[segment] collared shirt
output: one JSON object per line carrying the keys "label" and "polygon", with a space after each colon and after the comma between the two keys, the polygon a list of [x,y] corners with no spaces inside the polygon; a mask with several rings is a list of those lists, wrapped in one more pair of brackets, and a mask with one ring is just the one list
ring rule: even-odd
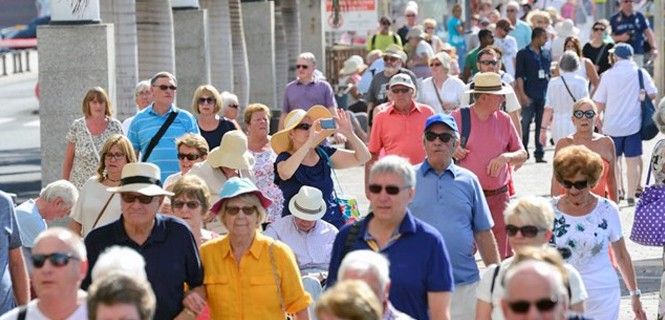
{"label": "collared shirt", "polygon": [[[309,294],[304,290],[300,277],[300,273],[293,254],[286,244],[269,238],[257,231],[248,251],[241,258],[239,262],[235,260],[228,236],[217,238],[203,244],[201,248],[201,256],[205,270],[204,283],[212,319],[285,319],[285,313],[295,313],[308,307],[312,300]],[[276,273],[279,277],[280,288],[276,288]],[[280,299],[284,304],[284,311],[280,305]]]}
{"label": "collared shirt", "polygon": [[376,114],[372,129],[368,148],[371,153],[378,154],[384,149],[386,155],[397,155],[408,158],[413,165],[422,162],[425,157],[425,152],[422,141],[422,134],[425,124],[427,118],[435,113],[429,106],[412,101],[412,107],[408,113],[404,114],[398,111],[394,107],[394,103],[390,102],[387,108]]}
{"label": "collared shirt", "polygon": [[627,60],[619,60],[608,70],[603,75],[592,100],[605,104],[603,120],[603,133],[610,136],[619,137],[631,135],[636,133],[640,130],[641,122],[641,103],[639,99],[640,95],[638,70],[642,71],[645,90],[647,94],[656,94],[657,90],[651,77],[644,69],[639,69],[633,61]]}
{"label": "collared shirt", "polygon": [[363,74],[357,86],[358,89],[363,95],[367,93],[369,89],[374,76],[378,74],[383,72],[385,65],[383,59],[379,58],[374,61],[367,69]]}
{"label": "collared shirt", "polygon": [[29,248],[33,248],[34,239],[43,231],[48,227],[45,220],[42,217],[34,199],[31,199],[18,206],[15,209],[18,226],[23,247]]}
{"label": "collared shirt", "polygon": [[193,133],[200,134],[197,122],[191,113],[171,105],[168,111],[162,115],[156,113],[153,109],[154,105],[151,104],[135,116],[129,128],[128,138],[136,151],[145,152],[152,138],[166,121],[171,113],[177,110],[178,114],[172,123],[152,151],[147,161],[156,164],[161,169],[161,182],[165,181],[168,176],[180,170],[179,169],[177,154],[177,150],[175,140],[183,135],[187,133]]}
{"label": "collared shirt", "polygon": [[532,30],[530,26],[526,22],[516,18],[516,25],[514,26],[514,30],[509,33],[509,35],[513,36],[517,43],[518,48],[523,48],[527,46],[531,41]]}
{"label": "collared shirt", "polygon": [[537,100],[544,100],[550,75],[550,68],[551,60],[549,51],[543,48],[537,54],[529,45],[517,52],[516,60],[515,79],[523,79],[525,93],[529,98]]}
{"label": "collared shirt", "polygon": [[[384,103],[388,101],[387,94],[387,86],[392,76],[387,76],[385,73],[385,66],[384,64],[383,72],[379,72],[374,75],[371,81],[369,88],[364,97],[367,103],[372,103],[376,106]],[[416,95],[420,90],[420,86],[415,74],[411,70],[404,68],[400,68],[396,74],[400,73],[409,75],[416,87]]]}
{"label": "collared shirt", "polygon": [[[155,218],[155,223],[147,240],[141,246],[130,239],[125,230],[122,216],[115,222],[92,230],[85,239],[89,265],[94,266],[101,253],[106,249],[114,245],[125,246],[135,250],[142,255],[146,263],[145,270],[158,302],[154,319],[172,319],[183,310],[182,301],[184,297],[184,283],[191,289],[203,284],[203,273],[196,243],[194,237],[185,223],[174,217],[157,214]],[[82,288],[86,289],[91,281],[90,275],[93,268],[89,268],[87,276],[83,283]]]}
{"label": "collared shirt", "polygon": [[628,32],[630,35],[630,40],[626,42],[633,47],[635,54],[644,54],[644,41],[645,43],[644,31],[650,27],[649,22],[641,12],[635,11],[630,15],[625,15],[623,11],[620,11],[610,17],[610,24],[613,35],[620,35]]}
{"label": "collared shirt", "polygon": [[421,219],[439,231],[445,240],[453,267],[453,274],[455,281],[455,285],[469,284],[479,281],[479,271],[475,259],[474,233],[490,230],[494,225],[489,208],[477,177],[470,171],[452,163],[439,175],[426,159],[422,164],[416,167],[416,189],[415,196],[409,207],[414,216]]}
{"label": "collared shirt", "polygon": [[477,64],[476,65],[478,54],[481,50],[480,47],[476,47],[465,56],[465,64],[464,62],[465,67],[468,66],[471,72],[471,76],[475,75],[478,71]]}
{"label": "collared shirt", "polygon": [[385,320],[413,320],[413,318],[406,314],[396,309],[395,308],[390,301],[388,301],[385,308],[382,319]]}
{"label": "collared shirt", "polygon": [[327,108],[336,107],[336,103],[334,99],[334,94],[332,88],[328,82],[324,80],[320,80],[315,78],[311,83],[304,84],[297,80],[290,82],[285,89],[282,109],[282,113],[285,115],[294,110],[299,109],[308,110],[315,105],[321,105]]}
{"label": "collared shirt", "polygon": [[12,199],[7,194],[0,190],[0,226],[3,231],[0,237],[0,267],[2,271],[0,274],[0,314],[4,313],[15,307],[15,304],[9,268],[9,252],[13,249],[20,248],[22,244],[19,231],[16,220],[14,207]]}
{"label": "collared shirt", "polygon": [[302,231],[298,229],[295,223],[294,216],[288,215],[270,224],[265,231],[264,234],[274,239],[282,241],[289,246],[295,255],[300,270],[310,269],[321,270],[328,270],[333,242],[338,232],[337,228],[328,222],[321,220],[316,221],[314,227],[307,232]]}
{"label": "collared shirt", "polygon": [[[415,217],[408,210],[398,228],[399,237],[390,245],[382,248],[379,252],[387,257],[390,262],[390,272],[391,284],[389,298],[396,308],[416,319],[429,320],[427,297],[427,292],[451,292],[454,287],[451,265],[445,243],[439,232],[431,226]],[[334,242],[327,284],[330,288],[337,280],[339,267],[343,258],[345,248],[351,225],[347,225],[341,229]],[[357,236],[350,246],[348,251],[367,249],[372,249],[365,239],[369,222],[373,219],[373,214],[371,213],[361,221]]]}

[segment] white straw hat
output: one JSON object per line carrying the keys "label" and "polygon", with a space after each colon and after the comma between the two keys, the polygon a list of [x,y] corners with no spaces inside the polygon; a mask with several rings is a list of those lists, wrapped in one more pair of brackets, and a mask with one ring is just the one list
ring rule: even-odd
{"label": "white straw hat", "polygon": [[325,214],[327,210],[327,205],[323,198],[322,193],[319,189],[305,185],[300,188],[299,192],[290,199],[289,204],[289,209],[292,215],[298,218],[308,221],[315,221],[321,219]]}
{"label": "white straw hat", "polygon": [[120,186],[116,187],[107,188],[108,192],[116,193],[127,192],[133,192],[140,193],[147,196],[167,195],[172,196],[172,192],[167,191],[162,188],[162,184],[160,180],[160,168],[153,163],[141,162],[136,163],[127,163],[122,170]]}

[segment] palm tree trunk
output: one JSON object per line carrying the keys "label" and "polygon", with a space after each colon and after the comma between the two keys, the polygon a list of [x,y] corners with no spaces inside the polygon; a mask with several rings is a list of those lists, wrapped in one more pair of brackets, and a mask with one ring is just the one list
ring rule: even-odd
{"label": "palm tree trunk", "polygon": [[288,82],[289,62],[288,53],[286,40],[285,23],[280,4],[281,1],[277,0],[275,3],[275,9],[274,13],[275,19],[275,55],[276,97],[276,101],[279,105],[269,106],[274,109],[279,110],[281,105],[286,85]]}
{"label": "palm tree trunk", "polygon": [[301,52],[301,45],[300,41],[301,37],[301,29],[299,7],[299,0],[282,0],[280,4],[284,23],[284,28],[286,36],[287,49],[288,53],[287,57],[287,62],[289,66],[288,71],[288,80],[295,80],[295,62],[298,56]]}
{"label": "palm tree trunk", "polygon": [[225,90],[232,92],[234,91],[233,78],[233,56],[231,36],[231,21],[228,0],[200,0],[201,7],[208,10],[210,49],[211,73],[211,84],[221,91]]}
{"label": "palm tree trunk", "polygon": [[245,106],[249,103],[249,72],[245,38],[242,22],[242,16],[240,0],[229,0],[229,11],[231,18],[231,30],[233,49],[233,62],[234,92],[238,97],[240,105]]}
{"label": "palm tree trunk", "polygon": [[174,40],[173,17],[170,0],[136,0],[136,16],[138,47],[138,72],[139,78],[144,79],[152,77],[156,73],[162,71],[167,71],[175,74],[175,53]]}

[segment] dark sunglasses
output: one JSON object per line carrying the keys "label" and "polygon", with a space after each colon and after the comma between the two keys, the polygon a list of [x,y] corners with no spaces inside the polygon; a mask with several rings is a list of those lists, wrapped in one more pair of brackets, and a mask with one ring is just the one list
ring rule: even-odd
{"label": "dark sunglasses", "polygon": [[453,138],[452,134],[446,132],[438,134],[430,131],[426,131],[428,132],[425,132],[425,139],[430,142],[433,142],[437,138],[442,141],[442,142],[447,143]]}
{"label": "dark sunglasses", "polygon": [[157,86],[160,90],[165,91],[168,89],[170,89],[174,91],[177,90],[177,87],[172,85],[155,85],[156,88]]}
{"label": "dark sunglasses", "polygon": [[436,67],[441,66],[441,63],[435,63],[437,62],[430,64],[430,67]]}
{"label": "dark sunglasses", "polygon": [[296,65],[296,69],[307,69],[310,67],[307,65]]}
{"label": "dark sunglasses", "polygon": [[391,92],[395,94],[402,93],[406,93],[410,91],[412,89],[408,88],[393,88],[392,87]]}
{"label": "dark sunglasses", "polygon": [[498,61],[494,60],[482,60],[477,62],[481,64],[482,65],[493,65],[493,66],[497,65]]}
{"label": "dark sunglasses", "polygon": [[61,267],[67,265],[71,259],[79,260],[78,258],[66,253],[60,253],[56,252],[51,254],[46,255],[40,254],[32,254],[32,263],[34,268],[40,268],[44,266],[46,260],[49,260],[52,265],[56,267]]}
{"label": "dark sunglasses", "polygon": [[133,203],[137,198],[139,202],[143,204],[150,204],[153,200],[154,196],[140,195],[136,195],[128,193],[121,193],[121,198],[124,202],[129,203]]}
{"label": "dark sunglasses", "polygon": [[565,189],[570,189],[573,187],[574,187],[578,190],[580,190],[584,189],[588,187],[588,182],[587,180],[575,181],[563,180],[561,183]]}
{"label": "dark sunglasses", "polygon": [[407,14],[404,16],[409,17],[414,17],[417,15],[413,14]]}
{"label": "dark sunglasses", "polygon": [[511,224],[505,225],[505,229],[508,235],[512,237],[516,235],[518,231],[521,232],[522,236],[529,238],[533,238],[540,232],[544,230],[542,229],[532,225],[527,225],[519,227],[516,226]]}
{"label": "dark sunglasses", "polygon": [[199,104],[213,104],[217,101],[215,99],[211,97],[207,97],[207,98],[202,97],[198,99]]}
{"label": "dark sunglasses", "polygon": [[534,305],[541,312],[551,311],[557,304],[559,302],[551,298],[543,298],[533,302],[524,300],[513,301],[508,303],[509,308],[515,313],[520,314],[524,314],[528,312],[532,305]]}
{"label": "dark sunglasses", "polygon": [[578,119],[583,119],[581,118],[586,117],[587,119],[591,119],[595,117],[596,116],[596,112],[592,110],[583,111],[581,110],[577,110],[573,112],[573,116]]}
{"label": "dark sunglasses", "polygon": [[256,207],[252,206],[238,207],[228,207],[228,205],[225,209],[225,212],[230,215],[234,216],[238,214],[241,210],[245,215],[249,216],[252,215],[256,212]]}
{"label": "dark sunglasses", "polygon": [[391,185],[387,185],[385,186],[377,184],[371,184],[367,187],[371,193],[378,194],[385,188],[386,193],[390,195],[396,195],[400,193],[401,189],[409,188],[407,187],[409,186],[399,187],[401,186]]}
{"label": "dark sunglasses", "polygon": [[196,201],[179,201],[175,200],[177,201],[172,201],[171,206],[174,208],[178,209],[182,208],[186,205],[189,209],[195,209],[199,207],[200,206],[200,202]]}
{"label": "dark sunglasses", "polygon": [[391,63],[396,61],[400,59],[399,58],[390,56],[387,56],[383,58],[384,62],[391,62]]}
{"label": "dark sunglasses", "polygon": [[231,104],[227,106],[234,109],[238,109],[240,107],[236,104]]}
{"label": "dark sunglasses", "polygon": [[293,128],[295,129],[308,130],[310,129],[312,125],[307,123],[300,123]]}
{"label": "dark sunglasses", "polygon": [[603,28],[595,28],[594,26],[593,31],[604,31],[607,29]]}
{"label": "dark sunglasses", "polygon": [[186,159],[190,161],[193,161],[198,159],[202,156],[198,154],[190,154],[182,153],[178,153],[177,157],[178,157],[179,160],[183,160]]}

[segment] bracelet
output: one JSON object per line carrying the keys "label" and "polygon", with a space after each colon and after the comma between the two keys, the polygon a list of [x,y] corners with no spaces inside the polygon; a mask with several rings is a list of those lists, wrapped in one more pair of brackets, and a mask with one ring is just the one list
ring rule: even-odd
{"label": "bracelet", "polygon": [[197,317],[197,314],[188,308],[185,307],[184,309],[185,313],[195,318]]}
{"label": "bracelet", "polygon": [[636,296],[636,297],[640,297],[641,295],[641,290],[636,288],[635,290],[630,290],[629,293],[631,297]]}

